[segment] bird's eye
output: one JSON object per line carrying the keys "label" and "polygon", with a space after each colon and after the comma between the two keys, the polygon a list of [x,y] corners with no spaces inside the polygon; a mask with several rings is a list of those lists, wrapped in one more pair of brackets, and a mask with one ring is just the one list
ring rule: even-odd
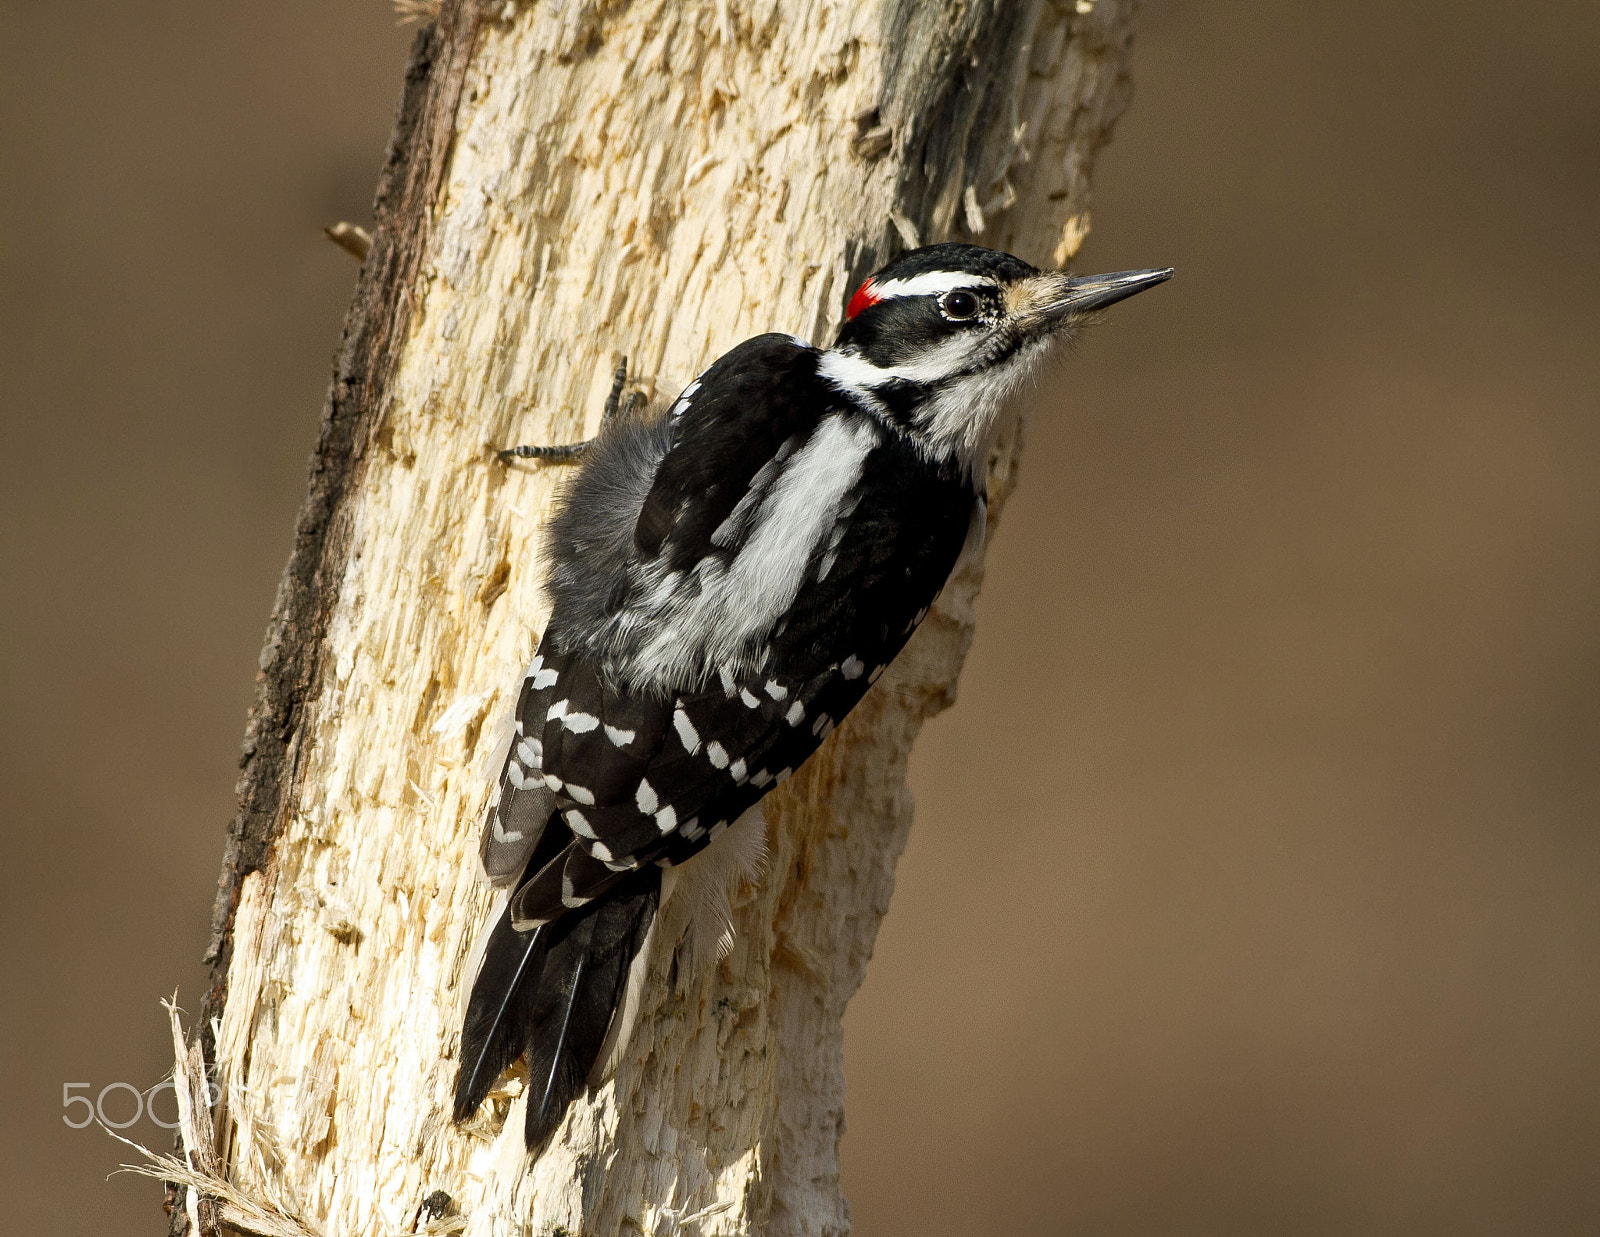
{"label": "bird's eye", "polygon": [[944,314],[949,318],[956,320],[965,320],[974,317],[978,312],[979,306],[977,298],[969,291],[955,290],[945,294],[941,299],[940,306]]}

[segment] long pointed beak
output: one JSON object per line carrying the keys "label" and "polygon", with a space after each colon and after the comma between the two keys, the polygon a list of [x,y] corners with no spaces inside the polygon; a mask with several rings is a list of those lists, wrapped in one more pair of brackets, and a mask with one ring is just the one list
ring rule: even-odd
{"label": "long pointed beak", "polygon": [[1158,268],[1079,277],[1056,272],[1035,275],[1014,285],[1009,297],[1011,312],[1039,329],[1051,330],[1074,317],[1106,307],[1171,278],[1174,268]]}
{"label": "long pointed beak", "polygon": [[1064,294],[1046,309],[1059,314],[1084,313],[1104,308],[1170,279],[1175,271],[1169,267],[1126,271],[1094,276],[1070,277],[1066,279]]}

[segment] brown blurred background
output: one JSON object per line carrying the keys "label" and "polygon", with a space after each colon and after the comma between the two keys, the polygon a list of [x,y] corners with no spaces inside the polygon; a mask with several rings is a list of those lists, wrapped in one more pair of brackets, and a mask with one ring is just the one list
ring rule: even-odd
{"label": "brown blurred background", "polygon": [[[1600,1232],[1600,823],[1600,19],[1592,4],[1156,0],[1144,12],[1134,63],[1138,96],[1099,168],[1095,228],[1079,269],[1175,264],[1175,282],[1122,307],[1084,343],[1058,400],[1036,414],[1023,489],[996,544],[960,705],[928,730],[914,766],[920,813],[868,982],[848,1017],[846,1183],[862,1237],[985,1237],[1016,1234],[1579,1234]],[[106,1173],[126,1155],[102,1133],[63,1126],[62,1083],[153,1085],[170,1060],[158,998],[177,986],[192,1009],[254,661],[289,537],[355,263],[318,236],[324,222],[366,218],[409,42],[383,1],[18,3],[0,25],[0,371],[3,592],[0,764],[3,846],[3,1229],[68,1236],[159,1231],[155,1185]],[[164,1146],[168,1135],[144,1121],[127,1133]]]}

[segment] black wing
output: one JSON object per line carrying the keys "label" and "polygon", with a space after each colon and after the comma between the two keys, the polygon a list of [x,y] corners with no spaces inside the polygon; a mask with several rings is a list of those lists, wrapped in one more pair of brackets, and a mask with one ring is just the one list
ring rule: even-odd
{"label": "black wing", "polygon": [[809,436],[827,406],[815,378],[815,350],[792,336],[769,334],[749,339],[720,358],[685,391],[667,415],[673,430],[672,448],[661,461],[635,523],[634,543],[639,554],[651,559],[666,549],[673,568],[687,567],[701,556],[719,551],[709,539],[748,492],[752,481],[792,438]]}

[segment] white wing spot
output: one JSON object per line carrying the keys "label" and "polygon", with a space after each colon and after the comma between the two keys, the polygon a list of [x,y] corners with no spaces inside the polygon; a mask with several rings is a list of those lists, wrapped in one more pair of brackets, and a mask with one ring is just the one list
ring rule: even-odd
{"label": "white wing spot", "polygon": [[690,841],[695,841],[706,832],[699,823],[697,817],[687,822],[680,828],[680,832],[684,838]]}
{"label": "white wing spot", "polygon": [[717,671],[725,695],[731,698],[737,690],[733,677],[727,667],[719,664]]}
{"label": "white wing spot", "polygon": [[560,778],[553,774],[545,774],[543,780],[546,786],[553,791],[560,792],[563,788],[564,784]]}
{"label": "white wing spot", "polygon": [[670,415],[675,417],[681,415],[689,407],[693,396],[697,393],[701,386],[701,380],[697,378],[686,387],[672,406]]}
{"label": "white wing spot", "polygon": [[759,770],[751,776],[749,780],[751,784],[757,787],[764,787],[771,778],[771,774],[764,768]]}
{"label": "white wing spot", "polygon": [[718,769],[727,768],[729,761],[729,757],[725,748],[717,741],[713,740],[706,746],[706,754],[711,764]]}
{"label": "white wing spot", "polygon": [[604,863],[608,863],[614,859],[613,852],[602,842],[596,841],[589,849],[592,857]]}
{"label": "white wing spot", "polygon": [[622,748],[633,742],[636,736],[636,730],[623,730],[605,723],[604,732],[607,737],[615,746]]}
{"label": "white wing spot", "polygon": [[646,779],[642,779],[636,791],[636,803],[640,812],[647,815],[655,813],[659,805],[657,793]]}
{"label": "white wing spot", "polygon": [[673,719],[674,727],[685,749],[692,755],[699,750],[700,738],[695,728],[684,710],[680,707],[675,710]]}
{"label": "white wing spot", "polygon": [[518,755],[525,765],[532,769],[542,766],[542,743],[538,738],[526,737],[519,742],[517,750]]}
{"label": "white wing spot", "polygon": [[570,701],[565,698],[549,706],[546,716],[547,721],[556,721],[565,718]]}
{"label": "white wing spot", "polygon": [[578,804],[592,806],[595,801],[593,792],[589,789],[567,781],[565,788],[565,794]]}
{"label": "white wing spot", "polygon": [[656,813],[656,823],[659,831],[663,834],[669,834],[677,828],[677,819],[674,807],[669,804]]}
{"label": "white wing spot", "polygon": [[530,681],[532,687],[536,690],[542,690],[555,685],[559,677],[558,671],[551,669],[543,669],[532,675]]}
{"label": "white wing spot", "polygon": [[578,836],[590,840],[595,840],[598,836],[583,813],[575,809],[569,809],[563,813],[563,819],[571,831]]}
{"label": "white wing spot", "polygon": [[774,775],[774,785],[780,785],[790,777],[793,772],[791,768],[785,767]]}
{"label": "white wing spot", "polygon": [[587,733],[598,728],[600,723],[598,718],[586,713],[579,712],[566,714],[562,719],[562,723],[567,730],[579,734]]}
{"label": "white wing spot", "polygon": [[760,700],[744,688],[740,688],[739,694],[741,701],[749,708],[753,709],[759,707]]}
{"label": "white wing spot", "polygon": [[741,784],[746,780],[747,768],[745,760],[741,758],[733,762],[728,771],[730,775],[736,783]]}
{"label": "white wing spot", "polygon": [[861,676],[865,668],[860,658],[852,654],[840,665],[840,670],[845,680],[854,680]]}
{"label": "white wing spot", "polygon": [[827,713],[820,713],[815,720],[811,728],[813,735],[821,736],[827,729],[831,729],[833,722]]}
{"label": "white wing spot", "polygon": [[764,684],[764,689],[769,696],[776,701],[781,701],[787,698],[789,689],[773,680],[769,680]]}
{"label": "white wing spot", "polygon": [[592,899],[577,897],[571,878],[563,873],[562,882],[562,891],[561,898],[563,905],[571,909],[583,906]]}
{"label": "white wing spot", "polygon": [[790,726],[797,726],[803,721],[805,714],[804,706],[798,698],[791,706],[786,715],[786,720]]}

